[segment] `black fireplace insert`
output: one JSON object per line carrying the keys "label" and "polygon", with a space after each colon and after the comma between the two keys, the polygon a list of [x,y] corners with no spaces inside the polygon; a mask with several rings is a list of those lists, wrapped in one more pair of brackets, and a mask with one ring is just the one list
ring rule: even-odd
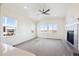
{"label": "black fireplace insert", "polygon": [[67,41],[74,45],[74,31],[67,31]]}

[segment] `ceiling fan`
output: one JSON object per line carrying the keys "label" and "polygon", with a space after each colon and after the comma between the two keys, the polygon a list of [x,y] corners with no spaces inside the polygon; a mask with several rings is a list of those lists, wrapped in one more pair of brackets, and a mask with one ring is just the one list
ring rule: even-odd
{"label": "ceiling fan", "polygon": [[47,13],[51,10],[49,9],[45,10],[43,9],[38,11],[45,15],[50,15],[50,13]]}

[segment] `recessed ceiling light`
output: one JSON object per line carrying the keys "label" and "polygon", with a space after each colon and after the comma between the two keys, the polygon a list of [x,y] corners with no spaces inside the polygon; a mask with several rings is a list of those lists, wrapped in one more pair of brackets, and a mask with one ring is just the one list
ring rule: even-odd
{"label": "recessed ceiling light", "polygon": [[24,6],[24,9],[28,8],[26,7],[28,6]]}
{"label": "recessed ceiling light", "polygon": [[53,15],[56,16],[58,15]]}

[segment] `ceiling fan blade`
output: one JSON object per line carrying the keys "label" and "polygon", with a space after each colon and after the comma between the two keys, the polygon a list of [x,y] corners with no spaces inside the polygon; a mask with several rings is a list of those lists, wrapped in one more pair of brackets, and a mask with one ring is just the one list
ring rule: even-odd
{"label": "ceiling fan blade", "polygon": [[46,12],[43,8],[42,10],[39,9],[40,12],[45,15],[50,15],[50,13],[46,13],[51,10],[49,9],[46,10]]}
{"label": "ceiling fan blade", "polygon": [[43,12],[41,10],[38,11]]}
{"label": "ceiling fan blade", "polygon": [[45,13],[45,15],[50,15],[50,13]]}
{"label": "ceiling fan blade", "polygon": [[49,11],[51,10],[49,9],[44,12],[45,13]]}

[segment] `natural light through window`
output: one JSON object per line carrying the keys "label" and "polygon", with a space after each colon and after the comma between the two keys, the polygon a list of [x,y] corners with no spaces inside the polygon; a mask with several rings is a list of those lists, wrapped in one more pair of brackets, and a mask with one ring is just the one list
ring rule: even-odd
{"label": "natural light through window", "polygon": [[42,31],[47,30],[47,26],[45,24],[41,24],[43,25],[40,25],[40,30]]}
{"label": "natural light through window", "polygon": [[9,26],[16,27],[16,22],[13,18],[9,17],[4,17],[3,20],[3,26]]}
{"label": "natural light through window", "polygon": [[57,24],[41,24],[40,26],[40,30],[43,31],[49,30],[47,31],[51,30],[55,30],[56,31],[58,27]]}
{"label": "natural light through window", "polygon": [[5,17],[2,19],[3,23],[3,35],[6,36],[11,36],[15,34],[16,24],[16,20],[13,18],[9,17]]}

